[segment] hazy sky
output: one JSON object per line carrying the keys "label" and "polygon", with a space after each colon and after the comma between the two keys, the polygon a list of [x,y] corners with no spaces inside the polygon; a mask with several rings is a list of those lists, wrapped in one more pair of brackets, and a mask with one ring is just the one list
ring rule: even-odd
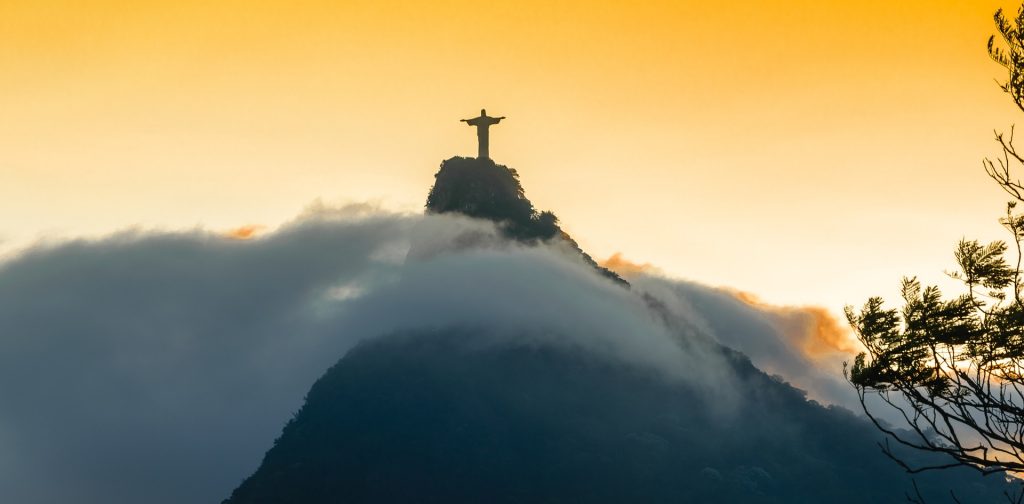
{"label": "hazy sky", "polygon": [[491,130],[491,157],[518,170],[528,194],[539,208],[553,210],[584,248],[600,259],[619,251],[631,260],[657,264],[671,275],[751,291],[770,302],[823,304],[833,310],[876,293],[894,296],[902,274],[917,274],[930,283],[952,266],[952,246],[961,237],[1002,238],[997,222],[1005,198],[983,173],[980,158],[996,153],[991,130],[1007,128],[1022,117],[993,82],[1004,75],[984,54],[995,8],[1017,6],[994,1],[758,1],[674,2],[524,1],[190,1],[159,2],[26,0],[0,3],[0,213],[0,237],[9,249],[35,239],[101,233],[130,226],[223,229],[255,224],[275,227],[318,198],[330,203],[375,200],[392,209],[419,211],[441,159],[475,153],[475,135],[459,119],[474,116],[481,107],[509,118]]}

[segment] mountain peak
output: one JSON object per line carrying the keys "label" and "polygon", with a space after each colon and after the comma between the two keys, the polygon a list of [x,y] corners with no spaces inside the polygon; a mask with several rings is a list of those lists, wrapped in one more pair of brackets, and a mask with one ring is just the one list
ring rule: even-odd
{"label": "mountain peak", "polygon": [[488,157],[469,158],[465,157],[454,157],[444,161],[435,175],[435,182],[427,198],[426,207],[428,213],[459,213],[467,216],[494,221],[507,238],[530,244],[557,239],[566,242],[579,253],[584,260],[603,275],[616,282],[628,286],[627,282],[613,272],[600,266],[566,233],[559,227],[557,217],[551,211],[538,211],[526,196],[516,170],[496,163]]}

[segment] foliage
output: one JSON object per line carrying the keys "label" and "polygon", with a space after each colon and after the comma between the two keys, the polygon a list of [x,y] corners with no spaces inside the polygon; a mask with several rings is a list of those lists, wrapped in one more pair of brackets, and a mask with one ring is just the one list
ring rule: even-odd
{"label": "foliage", "polygon": [[560,233],[555,215],[550,212],[538,212],[526,196],[515,170],[495,163],[488,158],[470,158],[456,157],[445,161],[435,176],[435,181],[427,200],[427,210],[436,213],[457,212],[469,216],[491,220],[501,223],[506,234],[513,238],[526,241],[551,239]]}
{"label": "foliage", "polygon": [[443,162],[435,177],[435,182],[427,198],[426,207],[428,212],[439,213],[455,212],[472,217],[494,221],[508,238],[531,244],[541,241],[559,239],[577,252],[584,261],[604,276],[621,285],[628,286],[627,282],[613,272],[600,266],[566,233],[559,227],[557,218],[551,211],[537,211],[525,194],[516,170],[496,163],[488,158],[453,157]]}
{"label": "foliage", "polygon": [[1001,9],[997,10],[994,16],[997,32],[1005,45],[1005,49],[998,46],[994,35],[989,38],[987,47],[989,55],[999,64],[1007,68],[1009,75],[1007,81],[1000,85],[1002,89],[1010,95],[1019,108],[1024,109],[1024,32],[1021,28],[1024,24],[1024,8],[1020,8],[1015,19],[1011,20],[1007,19]]}
{"label": "foliage", "polygon": [[[859,311],[847,306],[846,316],[865,349],[845,371],[859,394],[864,411],[889,438],[910,448],[949,455],[943,463],[914,465],[895,455],[888,441],[882,450],[910,472],[964,465],[989,473],[1024,471],[1024,300],[1022,296],[1021,254],[1024,237],[1024,216],[1017,211],[1017,204],[1024,201],[1024,186],[1011,174],[1024,163],[1014,146],[1012,128],[1009,137],[995,133],[1003,156],[982,161],[987,174],[1012,197],[1000,222],[1012,239],[983,244],[973,240],[961,240],[953,253],[959,269],[949,275],[964,285],[963,295],[945,300],[936,286],[923,287],[915,277],[902,280],[903,310],[885,309],[881,298],[871,298]],[[1006,47],[998,47],[994,36],[988,40],[988,55],[1008,70],[1008,80],[1000,86],[1022,111],[1024,105],[1024,5],[1014,20],[1008,20],[1000,9],[995,15],[996,28]],[[909,431],[900,431],[879,419],[882,410],[894,414]],[[868,394],[877,395],[881,404],[869,407]]]}

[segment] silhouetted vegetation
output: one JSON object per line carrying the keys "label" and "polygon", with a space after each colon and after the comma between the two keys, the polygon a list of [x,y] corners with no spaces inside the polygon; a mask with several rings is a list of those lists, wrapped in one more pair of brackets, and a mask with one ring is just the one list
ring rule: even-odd
{"label": "silhouetted vegetation", "polygon": [[[845,410],[806,401],[801,392],[755,369],[744,356],[721,348],[743,387],[742,398],[736,402],[692,389],[649,370],[603,360],[585,352],[530,346],[482,347],[472,342],[485,335],[464,331],[400,335],[363,344],[344,357],[312,387],[305,404],[267,454],[260,468],[235,491],[227,503],[444,502],[740,502],[747,503],[842,502],[897,502],[892,497],[914,492],[910,478],[894,465],[884,463],[874,444],[879,437],[869,423]],[[942,475],[924,475],[918,479],[925,497],[939,497],[955,487],[964,502],[990,503],[999,497],[1003,484],[965,469]],[[929,457],[907,453],[911,458],[928,464]]]}
{"label": "silhouetted vegetation", "polygon": [[[962,239],[954,251],[959,270],[950,275],[964,284],[964,294],[945,300],[937,287],[924,287],[914,278],[905,278],[902,285],[903,310],[885,309],[881,298],[873,297],[858,312],[847,306],[847,317],[867,351],[859,355],[849,369],[849,378],[858,391],[866,413],[874,420],[879,413],[866,405],[867,393],[877,394],[883,405],[903,419],[904,432],[876,420],[878,427],[901,446],[948,455],[932,464],[915,464],[896,454],[888,442],[882,449],[905,468],[912,472],[963,465],[988,473],[1024,470],[1024,301],[1022,297],[1021,254],[1024,237],[1024,216],[1015,209],[1024,199],[1024,186],[1011,174],[1024,160],[1014,149],[1012,131],[1008,139],[998,132],[996,138],[1002,149],[1001,158],[984,160],[986,172],[1012,197],[1000,221],[1012,237],[1011,245],[1001,241],[986,244]],[[995,15],[997,30],[1009,48],[1000,50],[993,36],[988,43],[989,56],[1009,70],[1009,78],[1002,87],[1024,111],[1024,6],[1014,21],[1007,20],[1000,9]],[[1013,258],[1005,257],[1011,248]]]}
{"label": "silhouetted vegetation", "polygon": [[435,183],[428,196],[426,206],[428,211],[436,213],[456,212],[473,217],[491,220],[501,223],[503,229],[509,237],[521,240],[545,240],[557,236],[560,232],[555,215],[550,212],[538,212],[526,197],[515,170],[495,163],[488,158],[473,158],[455,157],[444,161],[435,177]]}
{"label": "silhouetted vegetation", "polygon": [[586,262],[614,281],[628,286],[617,274],[599,266],[569,235],[560,229],[557,217],[550,211],[537,211],[526,195],[515,170],[496,163],[488,158],[453,157],[443,162],[435,177],[435,182],[429,193],[426,204],[427,211],[434,213],[458,213],[472,217],[494,221],[508,238],[527,243],[534,243],[558,238],[565,241],[577,250]]}

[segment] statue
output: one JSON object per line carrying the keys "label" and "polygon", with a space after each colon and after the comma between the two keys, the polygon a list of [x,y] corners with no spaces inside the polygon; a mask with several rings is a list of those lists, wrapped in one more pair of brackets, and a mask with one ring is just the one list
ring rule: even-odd
{"label": "statue", "polygon": [[489,158],[489,126],[499,123],[504,117],[490,117],[486,115],[486,110],[481,108],[481,116],[470,119],[462,119],[461,122],[465,122],[471,126],[476,126],[478,139],[478,158],[483,159]]}

